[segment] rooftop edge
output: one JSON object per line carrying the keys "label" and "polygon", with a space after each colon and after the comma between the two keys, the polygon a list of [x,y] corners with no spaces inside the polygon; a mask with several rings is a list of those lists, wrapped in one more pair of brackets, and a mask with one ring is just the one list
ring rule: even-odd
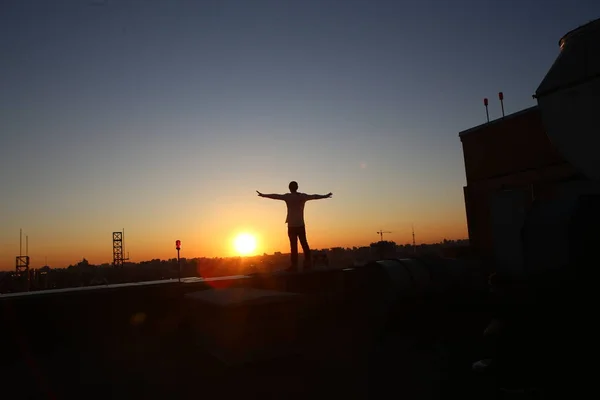
{"label": "rooftop edge", "polygon": [[459,137],[461,138],[468,134],[482,129],[487,127],[491,125],[498,124],[506,121],[506,120],[521,116],[528,113],[538,110],[538,105],[534,105],[534,106],[527,108],[505,116],[476,126],[459,132]]}

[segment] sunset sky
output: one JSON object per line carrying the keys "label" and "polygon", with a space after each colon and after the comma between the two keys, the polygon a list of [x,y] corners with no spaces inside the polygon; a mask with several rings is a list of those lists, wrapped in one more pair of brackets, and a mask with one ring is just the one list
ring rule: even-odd
{"label": "sunset sky", "polygon": [[599,0],[458,0],[451,2],[436,0],[138,0],[3,0],[0,11],[0,269],[12,269],[19,250],[19,228],[28,236],[32,266],[65,266],[85,258],[94,264],[112,261],[112,232],[125,228],[127,249],[133,261],[175,257],[174,240],[182,240],[182,257],[235,256],[231,241],[240,232],[252,233],[258,241],[257,252],[288,251],[284,202],[258,198],[255,191],[285,193],[290,180],[297,180],[303,193],[333,194],[333,198],[306,204],[307,239],[313,248],[366,245],[378,240],[377,229],[393,231],[384,238],[401,243],[409,242],[413,222],[419,243],[467,237],[462,187],[466,184],[459,132],[486,121],[482,98],[489,97],[491,117],[500,116],[497,91],[504,91],[507,114],[535,104],[531,96],[558,54],[558,39],[569,30],[600,16]]}

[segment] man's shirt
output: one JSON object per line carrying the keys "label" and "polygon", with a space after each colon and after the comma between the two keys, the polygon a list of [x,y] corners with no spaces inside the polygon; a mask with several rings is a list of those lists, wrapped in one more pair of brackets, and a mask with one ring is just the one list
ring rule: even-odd
{"label": "man's shirt", "polygon": [[287,213],[286,222],[289,227],[301,227],[305,226],[304,217],[304,208],[306,201],[322,198],[320,195],[311,195],[298,192],[294,193],[263,195],[266,197],[285,201],[287,206]]}

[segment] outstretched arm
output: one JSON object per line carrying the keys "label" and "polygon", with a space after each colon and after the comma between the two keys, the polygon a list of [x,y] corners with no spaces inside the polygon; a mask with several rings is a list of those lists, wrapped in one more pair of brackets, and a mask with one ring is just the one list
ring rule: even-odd
{"label": "outstretched arm", "polygon": [[261,197],[273,199],[280,200],[284,200],[284,195],[280,194],[264,194],[258,191],[257,192],[259,197]]}
{"label": "outstretched arm", "polygon": [[332,193],[329,193],[325,195],[312,194],[314,195],[307,195],[307,199],[310,200],[323,199],[327,198],[331,198],[332,197]]}

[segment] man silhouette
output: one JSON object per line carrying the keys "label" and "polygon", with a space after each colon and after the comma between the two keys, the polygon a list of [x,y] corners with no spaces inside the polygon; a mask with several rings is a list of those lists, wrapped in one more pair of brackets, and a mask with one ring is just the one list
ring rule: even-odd
{"label": "man silhouette", "polygon": [[298,192],[298,186],[297,182],[293,181],[289,185],[290,193],[280,194],[264,194],[257,191],[259,197],[261,197],[285,201],[287,206],[287,216],[285,221],[288,225],[288,235],[290,243],[291,257],[291,265],[288,271],[296,271],[298,267],[298,238],[300,240],[304,255],[304,268],[309,269],[312,267],[311,262],[311,255],[309,245],[307,241],[304,218],[304,208],[306,201],[310,200],[323,199],[332,197],[332,193],[325,195],[307,194]]}

